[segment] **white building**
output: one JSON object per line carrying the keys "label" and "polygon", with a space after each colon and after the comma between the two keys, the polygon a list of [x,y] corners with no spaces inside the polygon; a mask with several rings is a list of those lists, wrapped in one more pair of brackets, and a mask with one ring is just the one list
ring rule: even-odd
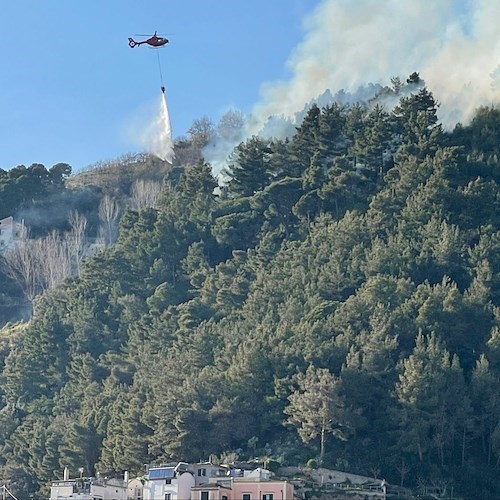
{"label": "white building", "polygon": [[12,216],[0,220],[0,252],[4,251],[14,246],[16,241],[21,237],[24,227],[22,223],[18,223],[14,221]]}
{"label": "white building", "polygon": [[191,498],[191,490],[195,485],[195,479],[192,473],[183,470],[179,463],[177,467],[169,466],[162,466],[149,468],[147,479],[144,485],[143,492],[143,500],[186,500]]}
{"label": "white building", "polygon": [[65,469],[63,480],[53,482],[51,488],[50,500],[128,500],[128,474],[126,473],[124,479],[106,478],[80,478],[70,479],[68,469]]}
{"label": "white building", "polygon": [[261,468],[251,470],[224,465],[216,465],[208,462],[204,463],[191,464],[180,462],[176,465],[168,465],[157,467],[150,467],[144,483],[142,500],[283,500],[295,500],[294,487],[291,483],[281,479],[277,480],[273,479],[271,471]]}
{"label": "white building", "polygon": [[194,475],[195,479],[196,487],[206,483],[211,482],[215,482],[219,480],[226,479],[229,475],[229,469],[227,466],[219,465],[215,465],[209,462],[204,462],[206,463],[190,464],[187,469]]}
{"label": "white building", "polygon": [[128,500],[143,500],[143,493],[144,485],[142,480],[138,478],[137,478],[130,480],[128,483]]}

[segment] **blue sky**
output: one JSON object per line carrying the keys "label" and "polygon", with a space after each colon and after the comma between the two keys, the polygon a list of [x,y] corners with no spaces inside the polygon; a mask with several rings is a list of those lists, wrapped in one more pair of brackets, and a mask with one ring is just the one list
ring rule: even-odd
{"label": "blue sky", "polygon": [[[0,168],[9,169],[20,164],[42,163],[49,168],[57,162],[68,162],[75,171],[97,162],[112,160],[124,154],[145,149],[140,138],[159,114],[161,96],[158,54],[167,94],[174,138],[185,135],[194,121],[207,115],[215,124],[228,109],[239,109],[262,125],[271,114],[291,116],[328,89],[355,91],[368,83],[390,84],[390,77],[405,77],[417,70],[440,103],[439,118],[450,129],[458,122],[468,123],[478,106],[500,104],[500,46],[497,39],[500,2],[481,0],[276,0],[15,0],[3,2],[0,16]],[[157,51],[144,46],[130,49],[128,36],[155,32],[167,34],[172,43]]]}
{"label": "blue sky", "polygon": [[174,137],[185,135],[194,120],[206,116],[216,122],[225,111],[236,107],[247,114],[258,100],[261,83],[289,79],[286,62],[293,50],[304,38],[303,21],[321,1],[315,0],[140,0],[16,0],[2,3],[0,54],[2,62],[0,77],[0,168],[7,169],[23,164],[42,163],[48,168],[59,162],[68,162],[75,171],[99,161],[111,160],[125,153],[140,151],[141,146],[136,138],[156,111],[160,97],[160,77],[156,51],[143,46],[133,49],[128,48],[127,38],[136,34],[166,33],[171,43],[159,51],[163,78],[166,87]]}

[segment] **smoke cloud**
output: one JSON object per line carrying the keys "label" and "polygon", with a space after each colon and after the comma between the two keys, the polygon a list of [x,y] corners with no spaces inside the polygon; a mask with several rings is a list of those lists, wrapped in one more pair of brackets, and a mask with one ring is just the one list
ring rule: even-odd
{"label": "smoke cloud", "polygon": [[289,81],[265,83],[261,89],[261,99],[252,112],[255,131],[271,116],[280,115],[291,117],[306,104],[329,89],[333,92],[343,89],[347,92],[353,92],[369,83],[387,85],[393,76],[405,77],[417,70],[440,104],[439,117],[444,126],[451,127],[457,122],[467,123],[480,105],[492,106],[500,103],[500,38],[498,34],[498,20],[500,16],[500,2],[488,0],[438,0],[431,2],[420,0],[324,0],[304,23],[305,37],[290,56],[288,63],[292,76]]}
{"label": "smoke cloud", "polygon": [[[404,82],[411,73],[417,72],[439,103],[438,118],[445,128],[451,129],[459,122],[466,125],[480,106],[495,106],[500,104],[500,38],[497,27],[500,16],[500,2],[493,0],[332,0],[323,0],[304,22],[304,38],[291,54],[287,63],[291,73],[290,80],[266,83],[261,86],[259,102],[255,105],[238,140],[221,142],[219,137],[205,149],[205,155],[217,175],[227,164],[229,152],[242,140],[253,135],[278,138],[291,137],[311,104],[315,102],[321,107],[331,103],[350,104],[365,102],[379,94],[383,86],[390,85],[391,77],[398,77]],[[397,104],[399,98],[392,101],[386,99],[383,104],[389,110]]]}

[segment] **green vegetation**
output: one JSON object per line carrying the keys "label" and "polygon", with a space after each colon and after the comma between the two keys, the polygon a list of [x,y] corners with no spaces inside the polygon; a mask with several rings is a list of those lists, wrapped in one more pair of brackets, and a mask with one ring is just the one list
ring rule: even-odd
{"label": "green vegetation", "polygon": [[[86,474],[143,470],[143,464],[177,459],[189,461],[237,453],[241,458],[266,457],[284,464],[310,463],[367,475],[377,469],[391,483],[412,488],[426,482],[449,484],[466,498],[486,498],[499,491],[500,431],[500,112],[489,108],[479,110],[471,123],[447,133],[438,122],[436,101],[418,77],[383,94],[401,100],[391,113],[375,103],[309,109],[295,136],[286,141],[249,138],[234,149],[228,169],[229,181],[217,195],[210,166],[201,158],[183,165],[181,177],[170,176],[157,205],[123,212],[117,242],[83,263],[78,276],[46,291],[36,302],[36,313],[25,330],[0,333],[0,479],[21,495],[46,493],[47,483],[67,465],[74,475],[83,466]],[[0,206],[5,217],[19,209],[8,197],[10,172],[0,172]],[[64,189],[90,190],[88,185],[68,187]],[[112,191],[99,185],[99,196]]]}

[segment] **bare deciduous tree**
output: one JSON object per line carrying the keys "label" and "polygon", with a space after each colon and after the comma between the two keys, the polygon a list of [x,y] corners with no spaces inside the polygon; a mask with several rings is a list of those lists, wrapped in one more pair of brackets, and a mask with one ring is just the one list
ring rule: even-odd
{"label": "bare deciduous tree", "polygon": [[221,118],[217,127],[217,131],[218,137],[224,141],[230,141],[234,143],[237,141],[242,139],[243,130],[245,125],[245,116],[241,111],[235,110],[228,110]]}
{"label": "bare deciduous tree", "polygon": [[99,207],[99,218],[102,222],[101,231],[106,246],[112,244],[116,241],[118,234],[118,223],[120,212],[120,207],[117,200],[106,194],[101,200]]}
{"label": "bare deciduous tree", "polygon": [[208,145],[215,136],[215,127],[211,119],[205,116],[200,119],[195,120],[192,125],[188,131],[188,133],[193,144],[193,145],[201,151],[204,147]]}
{"label": "bare deciduous tree", "polygon": [[21,288],[25,296],[33,307],[34,299],[43,292],[60,284],[71,275],[71,260],[67,238],[62,238],[54,231],[46,237],[34,239],[30,238],[28,229],[24,228],[20,238],[13,247],[4,254],[3,264],[6,274],[16,281]]}
{"label": "bare deciduous tree", "polygon": [[72,269],[77,276],[80,276],[80,264],[83,259],[86,241],[86,236],[87,220],[85,216],[76,211],[71,211],[69,219],[69,223],[71,227],[68,237],[68,244],[70,256],[72,263]]}
{"label": "bare deciduous tree", "polygon": [[42,271],[42,289],[48,289],[53,288],[62,283],[65,279],[71,275],[71,260],[67,240],[60,237],[55,230],[46,237],[33,241],[37,242],[40,259],[40,264]]}
{"label": "bare deciduous tree", "polygon": [[400,473],[400,486],[403,487],[404,485],[404,481],[411,469],[406,463],[404,459],[402,459],[401,463],[397,468],[397,469]]}
{"label": "bare deciduous tree", "polygon": [[36,241],[29,238],[29,229],[24,226],[19,239],[16,245],[9,249],[4,255],[3,263],[6,274],[14,280],[19,285],[28,301],[32,304],[37,295],[39,295],[43,289],[42,268],[41,269],[39,246]]}
{"label": "bare deciduous tree", "polygon": [[131,208],[138,210],[146,208],[156,208],[158,201],[162,194],[163,190],[163,186],[161,182],[157,181],[139,179],[135,181],[132,187],[132,195],[130,200]]}

